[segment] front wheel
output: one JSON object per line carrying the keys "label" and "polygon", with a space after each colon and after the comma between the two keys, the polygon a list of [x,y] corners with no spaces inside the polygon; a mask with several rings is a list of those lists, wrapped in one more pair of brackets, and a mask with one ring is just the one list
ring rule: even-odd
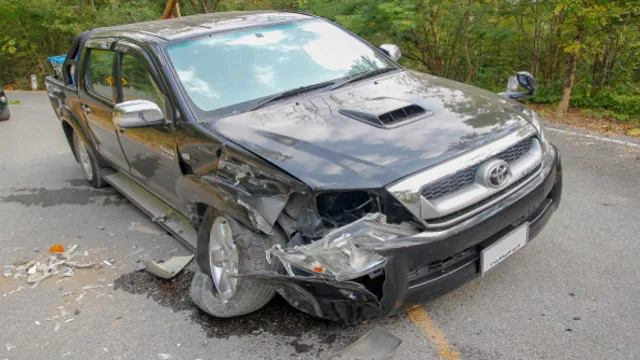
{"label": "front wheel", "polygon": [[1,110],[0,111],[0,121],[10,120],[10,111],[8,106]]}
{"label": "front wheel", "polygon": [[92,187],[99,188],[106,186],[105,181],[101,177],[99,172],[100,168],[97,162],[88,149],[85,143],[75,131],[73,133],[73,141],[76,157],[82,168],[84,174]]}
{"label": "front wheel", "polygon": [[269,286],[258,281],[235,276],[244,273],[272,273],[281,271],[281,267],[276,260],[270,264],[266,261],[265,252],[272,242],[281,242],[284,236],[279,232],[270,237],[254,232],[232,218],[210,207],[206,212],[198,236],[198,247],[199,257],[204,255],[205,251],[207,261],[200,261],[202,270],[195,273],[190,290],[192,299],[196,305],[209,314],[218,317],[228,318],[252,313],[266,305],[275,296],[275,290]]}

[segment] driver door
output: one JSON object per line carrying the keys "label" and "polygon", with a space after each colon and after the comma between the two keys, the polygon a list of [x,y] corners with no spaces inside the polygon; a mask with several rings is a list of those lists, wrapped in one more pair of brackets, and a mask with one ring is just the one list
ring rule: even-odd
{"label": "driver door", "polygon": [[[116,125],[121,146],[130,165],[130,173],[132,177],[154,194],[174,208],[178,205],[178,200],[175,190],[175,182],[182,174],[180,169],[175,135],[176,131],[173,121],[168,124],[133,128],[121,128]],[[116,50],[119,54],[116,66],[117,80],[117,102],[141,99],[151,101],[158,105],[163,112],[166,119],[173,120],[174,116],[173,108],[158,84],[157,78],[152,75],[150,63],[144,55],[144,51],[135,45],[119,41]]]}

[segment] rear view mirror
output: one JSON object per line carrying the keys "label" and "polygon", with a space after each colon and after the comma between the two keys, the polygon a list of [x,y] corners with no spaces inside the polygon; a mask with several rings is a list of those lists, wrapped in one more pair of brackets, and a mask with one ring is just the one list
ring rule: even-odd
{"label": "rear view mirror", "polygon": [[394,61],[398,61],[401,57],[401,51],[399,46],[394,44],[384,44],[380,46],[380,50],[385,53],[388,57]]}
{"label": "rear view mirror", "polygon": [[[537,88],[536,82],[533,76],[528,72],[523,71],[509,77],[507,85],[507,91],[503,93],[499,93],[499,95],[513,99],[533,97]],[[518,87],[520,86],[528,92],[518,92]]]}
{"label": "rear view mirror", "polygon": [[115,125],[120,128],[133,128],[155,126],[160,125],[164,125],[168,123],[165,119],[162,111],[157,104],[147,100],[130,100],[117,104],[114,108]]}

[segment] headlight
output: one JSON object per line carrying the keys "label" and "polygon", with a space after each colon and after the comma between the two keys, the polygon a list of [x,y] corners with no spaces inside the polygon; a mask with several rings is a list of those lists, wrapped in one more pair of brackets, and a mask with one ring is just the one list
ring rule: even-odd
{"label": "headlight", "polygon": [[332,277],[339,281],[353,279],[370,273],[384,266],[385,259],[377,253],[366,249],[366,244],[372,242],[385,242],[401,237],[409,236],[415,233],[410,230],[391,225],[386,225],[386,217],[379,213],[369,214],[354,222],[334,230],[321,239],[310,244],[289,249],[273,248],[268,253],[277,257],[282,261],[290,275],[295,275],[294,266],[310,273]]}
{"label": "headlight", "polygon": [[543,121],[539,118],[536,112],[532,110],[529,110],[531,115],[530,117],[532,125],[534,126],[537,131],[538,132],[543,151],[543,153],[546,153],[549,145],[545,130]]}

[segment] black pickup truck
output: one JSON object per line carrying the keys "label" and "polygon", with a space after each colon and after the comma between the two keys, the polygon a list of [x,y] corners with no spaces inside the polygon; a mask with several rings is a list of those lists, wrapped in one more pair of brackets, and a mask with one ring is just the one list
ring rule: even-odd
{"label": "black pickup truck", "polygon": [[[285,12],[245,12],[202,15],[97,29],[78,35],[62,68],[62,77],[50,76],[46,80],[50,100],[74,155],[92,187],[113,186],[196,252],[199,268],[191,287],[191,297],[205,311],[217,317],[239,316],[261,308],[278,292],[295,308],[323,318],[353,322],[392,314],[444,293],[489,270],[527,244],[539,233],[560,203],[562,183],[560,156],[535,113],[514,100],[468,85],[405,69],[397,63],[401,49],[388,43],[377,48],[327,20],[306,14]],[[516,79],[526,87],[534,82],[522,72]]]}

